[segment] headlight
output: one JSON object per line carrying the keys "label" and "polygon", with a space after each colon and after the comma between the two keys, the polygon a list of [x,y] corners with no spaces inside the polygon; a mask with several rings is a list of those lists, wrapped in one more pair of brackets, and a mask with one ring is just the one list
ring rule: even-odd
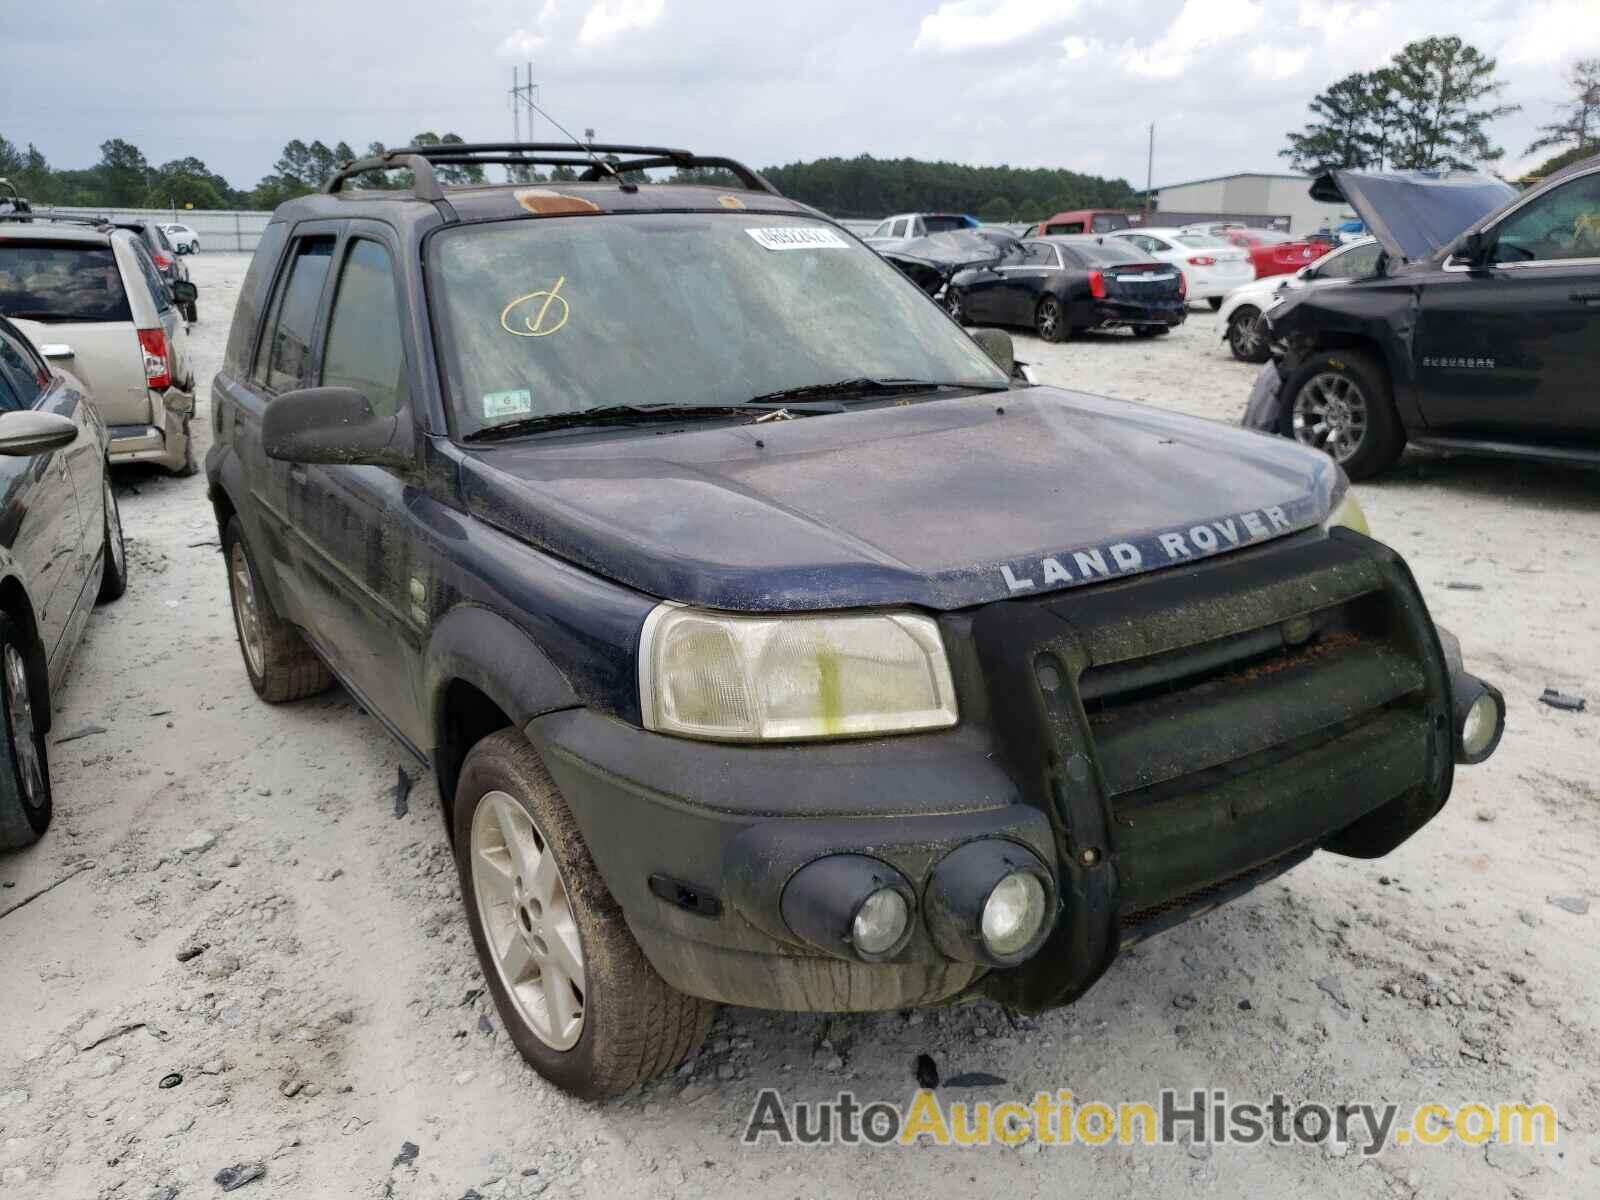
{"label": "headlight", "polygon": [[641,709],[647,729],[718,740],[770,740],[859,736],[949,727],[957,723],[957,706],[948,662],[937,625],[931,618],[911,613],[765,617],[727,615],[662,604],[650,613],[642,629],[639,664]]}
{"label": "headlight", "polygon": [[1365,536],[1372,536],[1363,509],[1346,481],[1342,490],[1335,489],[1335,500],[1328,517],[1324,523],[1324,528],[1341,527],[1349,528]]}

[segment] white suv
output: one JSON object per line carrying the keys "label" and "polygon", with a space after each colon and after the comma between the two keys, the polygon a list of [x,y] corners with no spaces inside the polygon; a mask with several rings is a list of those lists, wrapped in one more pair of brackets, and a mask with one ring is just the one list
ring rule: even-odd
{"label": "white suv", "polygon": [[30,219],[0,218],[0,313],[12,319],[48,359],[55,359],[85,383],[110,431],[110,462],[152,462],[182,476],[196,470],[189,434],[196,392],[180,305],[194,301],[194,285],[184,280],[167,285],[137,235],[108,225],[35,215]]}

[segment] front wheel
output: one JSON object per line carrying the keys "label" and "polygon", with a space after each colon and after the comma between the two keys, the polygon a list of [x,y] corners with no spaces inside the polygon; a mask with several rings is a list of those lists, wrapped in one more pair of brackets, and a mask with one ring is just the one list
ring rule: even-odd
{"label": "front wheel", "polygon": [[964,302],[959,291],[952,285],[947,285],[943,299],[943,305],[950,316],[959,324],[966,324],[966,316]]}
{"label": "front wheel", "polygon": [[125,542],[119,509],[109,475],[108,467],[103,477],[103,570],[98,596],[100,602],[112,601],[124,595],[128,577]]}
{"label": "front wheel", "polygon": [[28,666],[32,649],[22,630],[8,615],[0,614],[0,687],[4,698],[6,764],[0,768],[0,849],[12,849],[30,845],[41,837],[52,820],[53,806],[46,739],[37,719]]}
{"label": "front wheel", "polygon": [[300,699],[325,690],[333,683],[331,673],[292,625],[280,618],[259,579],[244,539],[238,516],[229,519],[222,540],[238,643],[253,688],[262,699],[274,703]]}
{"label": "front wheel", "polygon": [[1243,305],[1230,316],[1227,334],[1227,339],[1231,353],[1239,361],[1258,364],[1266,361],[1270,354],[1270,347],[1267,335],[1262,323],[1262,312],[1253,306]]}
{"label": "front wheel", "polygon": [[1343,349],[1315,354],[1303,362],[1285,384],[1281,432],[1304,445],[1326,451],[1353,480],[1371,477],[1390,465],[1404,449],[1405,435],[1393,402],[1389,378],[1382,364],[1369,354]]}
{"label": "front wheel", "polygon": [[1062,342],[1070,337],[1070,329],[1060,300],[1052,295],[1046,295],[1039,301],[1035,315],[1035,329],[1040,338],[1048,342]]}
{"label": "front wheel", "polygon": [[672,989],[645,958],[592,858],[569,808],[533,746],[516,730],[504,730],[480,741],[465,758],[452,813],[455,856],[472,936],[488,986],[509,1036],[526,1061],[554,1085],[585,1099],[613,1097],[676,1066],[698,1047],[710,1024],[716,1006]]}

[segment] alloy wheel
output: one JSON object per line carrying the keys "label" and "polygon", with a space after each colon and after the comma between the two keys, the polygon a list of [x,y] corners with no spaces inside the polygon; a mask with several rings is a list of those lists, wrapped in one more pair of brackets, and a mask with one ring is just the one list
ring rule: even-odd
{"label": "alloy wheel", "polygon": [[1260,352],[1265,336],[1261,326],[1261,315],[1257,311],[1253,316],[1246,314],[1235,315],[1229,325],[1229,337],[1230,345],[1237,357],[1247,358]]}
{"label": "alloy wheel", "polygon": [[1368,429],[1368,403],[1360,387],[1346,375],[1335,372],[1322,372],[1308,379],[1298,391],[1293,403],[1292,426],[1295,439],[1302,444],[1324,450],[1341,465],[1347,463],[1360,449]]}
{"label": "alloy wheel", "polygon": [[9,643],[4,646],[7,721],[17,768],[22,784],[25,802],[31,807],[38,807],[44,794],[42,764],[39,752],[25,663],[17,648]]}
{"label": "alloy wheel", "polygon": [[1040,304],[1036,319],[1036,328],[1039,335],[1046,340],[1053,340],[1059,327],[1061,316],[1059,302],[1052,297],[1048,297]]}
{"label": "alloy wheel", "polygon": [[947,286],[944,297],[944,305],[949,315],[959,323],[963,321],[964,315],[964,308],[960,294],[953,286]]}
{"label": "alloy wheel", "polygon": [[252,672],[258,679],[265,675],[265,657],[257,598],[255,594],[251,569],[242,542],[235,541],[230,554],[230,582],[237,625],[241,644]]}
{"label": "alloy wheel", "polygon": [[480,799],[472,820],[471,843],[473,892],[483,933],[500,980],[526,1025],[550,1048],[564,1052],[576,1044],[583,1033],[586,986],[585,960],[570,895],[552,849],[524,808],[505,792],[491,790]]}

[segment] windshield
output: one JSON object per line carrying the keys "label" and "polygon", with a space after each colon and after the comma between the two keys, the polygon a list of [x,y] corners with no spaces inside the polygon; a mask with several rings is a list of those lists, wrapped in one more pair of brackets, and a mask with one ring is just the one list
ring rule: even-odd
{"label": "windshield", "polygon": [[446,366],[458,438],[496,425],[619,405],[738,405],[774,392],[859,378],[907,379],[990,388],[1007,386],[1006,376],[917,287],[876,254],[817,221],[747,213],[654,214],[513,221],[451,228],[433,237],[430,252],[446,346]]}
{"label": "windshield", "polygon": [[946,232],[969,228],[967,221],[958,216],[938,215],[928,215],[924,217],[924,229],[929,233]]}
{"label": "windshield", "polygon": [[78,243],[9,242],[0,237],[0,314],[31,320],[101,322],[130,321],[132,317],[112,248]]}

